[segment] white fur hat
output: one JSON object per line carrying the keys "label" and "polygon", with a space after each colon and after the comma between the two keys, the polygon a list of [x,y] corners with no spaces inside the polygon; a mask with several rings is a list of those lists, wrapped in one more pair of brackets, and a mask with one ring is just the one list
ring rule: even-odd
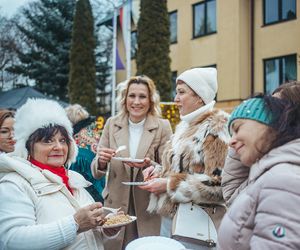
{"label": "white fur hat", "polygon": [[218,89],[217,76],[217,70],[214,68],[192,68],[194,69],[187,70],[185,71],[177,77],[176,81],[181,80],[187,84],[190,88],[194,90],[195,93],[201,97],[205,104],[207,104],[214,100],[215,97]]}
{"label": "white fur hat", "polygon": [[70,144],[69,153],[67,161],[67,165],[70,166],[72,162],[76,160],[77,153],[78,151],[77,146],[72,136],[73,135],[73,131],[71,123],[68,118],[64,109],[58,102],[50,100],[44,99],[28,99],[27,102],[18,109],[15,115],[14,133],[14,137],[16,141],[14,152],[11,154],[27,159],[28,155],[28,152],[26,148],[26,143],[32,133],[34,133],[37,129],[49,126],[50,124],[63,126],[67,130],[70,140]]}

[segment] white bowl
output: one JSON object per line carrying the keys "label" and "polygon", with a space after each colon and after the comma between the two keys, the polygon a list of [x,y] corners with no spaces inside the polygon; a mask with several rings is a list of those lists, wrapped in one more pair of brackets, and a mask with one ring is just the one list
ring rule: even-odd
{"label": "white bowl", "polygon": [[156,236],[150,236],[148,237],[143,237],[135,240],[131,242],[126,246],[125,250],[182,250],[186,249],[181,243],[173,239],[167,238],[168,237]]}

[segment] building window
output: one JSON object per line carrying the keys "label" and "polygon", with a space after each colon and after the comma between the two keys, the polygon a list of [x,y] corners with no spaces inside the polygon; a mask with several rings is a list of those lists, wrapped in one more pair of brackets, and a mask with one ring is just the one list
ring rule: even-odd
{"label": "building window", "polygon": [[173,43],[177,43],[177,11],[176,11],[169,13],[170,30],[170,43],[173,44]]}
{"label": "building window", "polygon": [[264,62],[264,75],[265,83],[264,85],[265,93],[270,94],[282,83],[297,79],[297,57],[295,53],[294,55],[290,55],[276,58],[269,59],[265,59]]}
{"label": "building window", "polygon": [[138,32],[135,31],[131,32],[131,59],[135,58],[136,57],[137,47],[137,33]]}
{"label": "building window", "polygon": [[211,34],[216,32],[216,0],[205,0],[200,3],[193,5],[193,38],[206,35]]}
{"label": "building window", "polygon": [[176,94],[176,83],[177,75],[177,71],[173,71],[171,74],[171,81],[172,91],[172,95],[173,99],[175,98]]}
{"label": "building window", "polygon": [[271,24],[289,20],[296,19],[296,0],[264,0],[264,24]]}

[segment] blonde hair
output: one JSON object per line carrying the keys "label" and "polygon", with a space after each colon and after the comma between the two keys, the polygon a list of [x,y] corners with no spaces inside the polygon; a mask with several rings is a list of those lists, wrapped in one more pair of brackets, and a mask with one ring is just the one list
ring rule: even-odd
{"label": "blonde hair", "polygon": [[82,120],[87,119],[89,117],[89,113],[80,105],[78,104],[74,104],[72,105],[71,105],[66,108],[65,109],[66,112],[68,117],[72,124],[73,125],[77,123]]}
{"label": "blonde hair", "polygon": [[117,99],[118,101],[118,106],[119,114],[123,115],[128,114],[128,111],[126,105],[128,90],[131,84],[143,84],[147,86],[149,93],[150,105],[148,113],[152,114],[151,115],[160,117],[161,116],[160,101],[160,97],[158,93],[155,85],[152,79],[144,75],[140,75],[142,76],[136,76],[129,78],[129,80],[122,82],[120,87],[118,88],[119,90]]}

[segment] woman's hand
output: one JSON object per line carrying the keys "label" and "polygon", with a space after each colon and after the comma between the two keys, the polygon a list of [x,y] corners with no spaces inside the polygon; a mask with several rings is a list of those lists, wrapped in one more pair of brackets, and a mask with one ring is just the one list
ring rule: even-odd
{"label": "woman's hand", "polygon": [[102,208],[101,209],[102,205],[100,202],[97,202],[80,209],[74,214],[74,218],[76,222],[79,226],[78,233],[84,232],[96,227],[97,226],[101,226],[105,221],[104,217],[106,217]]}
{"label": "woman's hand", "polygon": [[150,179],[152,180],[148,181],[148,184],[141,186],[137,186],[141,189],[146,190],[150,192],[156,194],[154,195],[159,195],[166,192],[167,190],[167,179],[165,178],[156,178],[154,179]]}
{"label": "woman's hand", "polygon": [[144,181],[148,181],[152,179],[160,177],[159,176],[159,174],[154,172],[155,167],[153,166],[151,166],[149,167],[145,169],[144,169],[142,173],[143,173]]}
{"label": "woman's hand", "polygon": [[115,149],[106,148],[102,147],[98,147],[97,152],[98,158],[98,162],[99,164],[102,168],[106,166],[106,165],[111,159],[115,154]]}
{"label": "woman's hand", "polygon": [[151,162],[150,158],[146,157],[143,162],[139,163],[133,162],[128,162],[124,161],[123,163],[131,167],[139,168],[143,168],[149,166]]}

